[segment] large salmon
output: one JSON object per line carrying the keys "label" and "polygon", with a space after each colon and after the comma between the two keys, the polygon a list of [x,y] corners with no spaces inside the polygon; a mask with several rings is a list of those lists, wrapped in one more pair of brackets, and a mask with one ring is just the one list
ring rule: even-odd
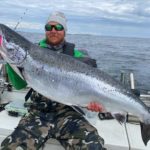
{"label": "large salmon", "polygon": [[89,66],[69,56],[63,54],[59,54],[48,49],[43,49],[34,44],[33,44],[20,35],[1,23],[0,26],[0,53],[7,63],[24,68],[23,69],[23,76],[29,86],[43,95],[55,101],[69,105],[83,106],[87,106],[89,102],[93,101],[101,103],[105,108],[106,111],[111,112],[115,112],[130,113],[136,116],[140,119],[141,123],[141,127],[142,139],[146,145],[150,138],[150,112],[147,106],[137,97],[133,95],[131,91],[124,87],[118,82],[108,75],[100,70]]}

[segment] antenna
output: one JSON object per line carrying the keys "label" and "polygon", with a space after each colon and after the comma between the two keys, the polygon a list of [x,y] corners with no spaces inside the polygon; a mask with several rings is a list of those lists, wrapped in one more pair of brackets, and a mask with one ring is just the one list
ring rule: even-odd
{"label": "antenna", "polygon": [[15,27],[14,26],[14,30],[16,30],[18,26],[21,22],[23,18],[23,15],[24,17],[26,13],[28,9],[29,8],[26,8],[23,14],[18,21]]}

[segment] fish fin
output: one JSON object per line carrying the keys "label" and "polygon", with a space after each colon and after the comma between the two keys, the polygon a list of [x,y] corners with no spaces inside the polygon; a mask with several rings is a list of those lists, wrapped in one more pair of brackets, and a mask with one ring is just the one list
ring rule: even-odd
{"label": "fish fin", "polygon": [[121,124],[125,123],[126,121],[126,114],[116,113],[112,113],[112,115],[114,118],[115,119]]}
{"label": "fish fin", "polygon": [[145,124],[141,122],[140,121],[141,131],[142,139],[145,145],[147,145],[147,144],[150,139],[150,124]]}

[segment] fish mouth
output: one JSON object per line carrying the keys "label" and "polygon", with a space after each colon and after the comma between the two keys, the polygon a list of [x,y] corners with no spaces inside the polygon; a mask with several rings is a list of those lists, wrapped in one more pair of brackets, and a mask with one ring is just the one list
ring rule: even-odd
{"label": "fish mouth", "polygon": [[4,36],[0,35],[0,47],[2,47],[3,41],[3,37]]}
{"label": "fish mouth", "polygon": [[6,55],[5,54],[3,50],[3,46],[4,48],[3,43],[3,36],[0,32],[0,54],[2,57]]}

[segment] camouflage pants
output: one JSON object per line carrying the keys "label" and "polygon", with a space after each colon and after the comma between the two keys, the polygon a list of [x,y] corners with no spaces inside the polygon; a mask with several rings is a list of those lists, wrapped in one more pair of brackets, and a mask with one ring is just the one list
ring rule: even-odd
{"label": "camouflage pants", "polygon": [[73,108],[59,103],[53,102],[39,95],[35,95],[31,97],[34,102],[31,108],[30,109],[29,114],[26,114],[20,121],[17,127],[12,134],[5,139],[2,143],[1,146],[1,150],[17,150],[15,149],[24,150],[37,150],[41,148],[48,139],[53,138],[57,139],[66,150],[103,150],[104,141],[103,140],[98,134],[96,129],[88,123],[88,122],[80,113],[76,112]]}

